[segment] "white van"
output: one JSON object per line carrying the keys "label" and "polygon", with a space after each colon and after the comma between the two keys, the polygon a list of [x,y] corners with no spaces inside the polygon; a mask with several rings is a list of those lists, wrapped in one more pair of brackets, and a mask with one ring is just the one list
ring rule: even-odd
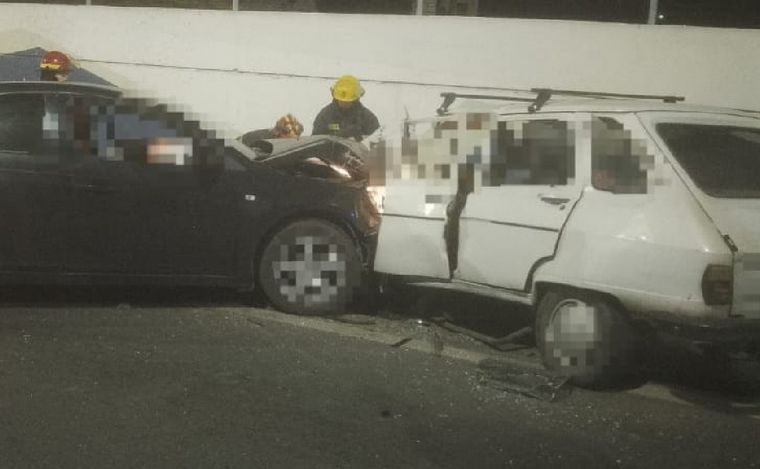
{"label": "white van", "polygon": [[532,100],[485,105],[486,95],[470,101],[469,112],[448,112],[448,105],[459,96],[449,93],[437,117],[409,122],[401,145],[385,143],[386,173],[383,216],[374,263],[375,272],[404,276],[409,282],[495,295],[536,308],[535,338],[546,366],[585,386],[604,382],[629,368],[637,345],[636,326],[642,321],[695,341],[755,348],[760,340],[760,114],[738,110],[688,106],[675,97],[618,95],[537,90]]}

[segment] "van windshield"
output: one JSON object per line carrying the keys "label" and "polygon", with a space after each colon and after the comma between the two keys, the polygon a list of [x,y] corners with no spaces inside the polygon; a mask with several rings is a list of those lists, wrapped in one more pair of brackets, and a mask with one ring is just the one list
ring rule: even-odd
{"label": "van windshield", "polygon": [[660,123],[655,128],[680,164],[688,173],[698,187],[710,196],[726,198],[760,198],[760,128],[676,123]]}

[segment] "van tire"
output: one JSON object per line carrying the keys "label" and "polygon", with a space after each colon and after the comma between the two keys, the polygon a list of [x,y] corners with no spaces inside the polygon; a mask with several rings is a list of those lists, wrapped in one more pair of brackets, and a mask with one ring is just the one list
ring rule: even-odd
{"label": "van tire", "polygon": [[325,315],[342,313],[353,300],[355,291],[362,282],[362,262],[353,239],[343,230],[333,223],[319,219],[305,219],[287,225],[271,238],[262,252],[257,269],[258,284],[274,307],[285,312],[303,315]]}
{"label": "van tire", "polygon": [[[572,383],[581,387],[597,388],[611,386],[617,384],[631,372],[635,354],[635,335],[630,323],[619,305],[602,295],[568,288],[555,287],[548,290],[541,299],[537,309],[535,326],[536,344],[546,368],[560,375],[569,377]],[[569,324],[575,330],[568,330],[568,318],[573,321]]]}

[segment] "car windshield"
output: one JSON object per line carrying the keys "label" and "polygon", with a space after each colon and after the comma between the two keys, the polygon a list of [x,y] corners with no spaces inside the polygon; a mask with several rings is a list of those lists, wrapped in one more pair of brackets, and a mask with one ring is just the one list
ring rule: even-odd
{"label": "car windshield", "polygon": [[684,168],[700,189],[712,196],[724,198],[760,198],[760,180],[757,176],[760,172],[760,128],[676,123],[662,123],[655,126],[658,132],[680,164]]}

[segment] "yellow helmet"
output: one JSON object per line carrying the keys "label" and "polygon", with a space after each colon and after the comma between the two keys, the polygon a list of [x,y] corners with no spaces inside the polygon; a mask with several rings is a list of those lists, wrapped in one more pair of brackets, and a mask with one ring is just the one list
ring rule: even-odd
{"label": "yellow helmet", "polygon": [[344,102],[352,102],[356,101],[362,97],[364,93],[364,91],[358,79],[351,75],[344,75],[337,80],[335,84],[331,89],[334,99]]}

